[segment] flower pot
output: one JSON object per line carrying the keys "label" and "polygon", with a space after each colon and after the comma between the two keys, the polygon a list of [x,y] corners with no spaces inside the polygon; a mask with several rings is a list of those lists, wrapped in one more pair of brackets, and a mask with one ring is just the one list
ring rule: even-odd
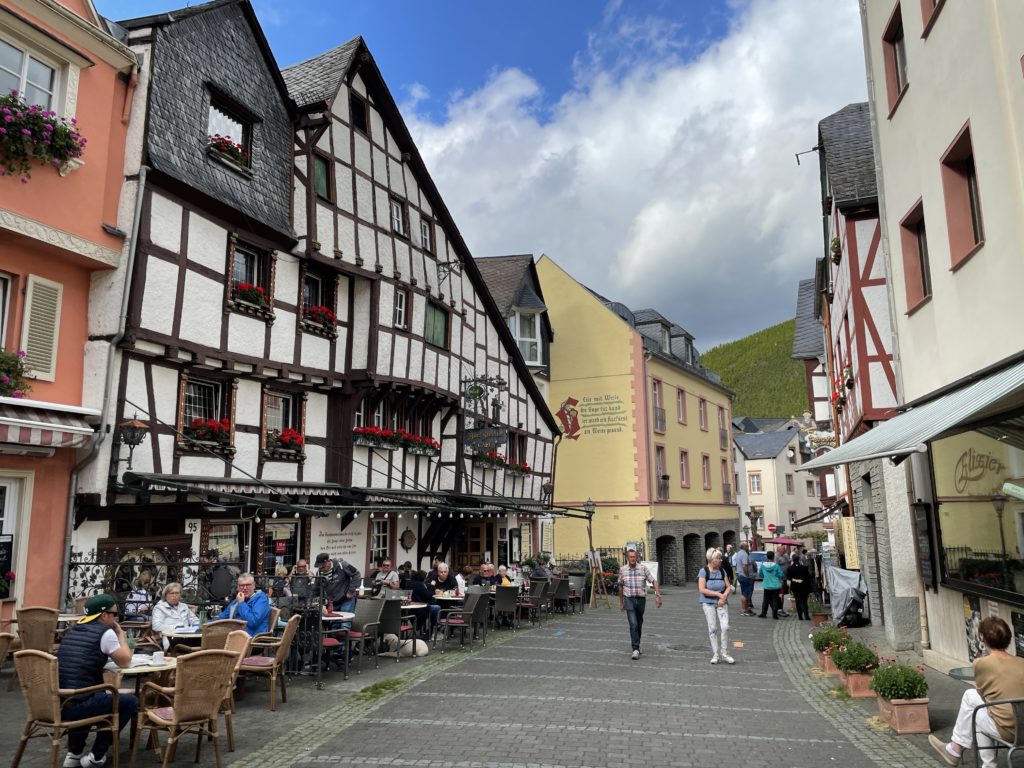
{"label": "flower pot", "polygon": [[879,697],[877,700],[881,719],[887,723],[897,734],[926,734],[931,733],[928,708],[929,698],[907,699],[896,699],[892,700]]}
{"label": "flower pot", "polygon": [[838,675],[840,674],[832,659],[831,654],[822,652],[818,653],[818,666],[825,674],[832,675]]}
{"label": "flower pot", "polygon": [[371,448],[392,451],[397,449],[398,445],[394,443],[376,440],[362,436],[356,435],[353,438],[353,446],[363,446]]}
{"label": "flower pot", "polygon": [[856,698],[871,698],[876,697],[875,692],[869,688],[872,675],[868,673],[850,672],[840,671],[840,678],[841,682],[847,690],[851,697]]}
{"label": "flower pot", "polygon": [[812,623],[812,627],[817,627],[830,619],[830,614],[826,612],[820,613],[812,613],[811,616]]}

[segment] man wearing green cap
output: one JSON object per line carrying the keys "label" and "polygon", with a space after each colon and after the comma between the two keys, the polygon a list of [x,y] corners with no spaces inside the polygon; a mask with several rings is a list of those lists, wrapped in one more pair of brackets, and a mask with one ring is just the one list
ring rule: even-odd
{"label": "man wearing green cap", "polygon": [[[101,684],[108,657],[121,668],[131,665],[132,652],[127,643],[125,634],[117,622],[118,611],[115,598],[107,594],[92,596],[84,605],[85,616],[69,629],[62,638],[58,652],[59,684],[62,689],[77,689]],[[68,737],[68,753],[63,764],[65,768],[91,768],[105,765],[107,751],[112,742],[112,735],[109,731],[97,733],[91,752],[86,754],[85,746],[89,728],[70,730]],[[65,720],[80,720],[112,711],[112,698],[109,693],[99,692],[74,697],[64,706],[61,717]],[[132,694],[120,694],[118,708],[120,730],[131,721],[138,709],[138,699]]]}

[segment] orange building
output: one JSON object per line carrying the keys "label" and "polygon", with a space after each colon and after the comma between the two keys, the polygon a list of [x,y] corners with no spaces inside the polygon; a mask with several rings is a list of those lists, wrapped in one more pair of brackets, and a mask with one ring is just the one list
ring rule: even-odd
{"label": "orange building", "polygon": [[[104,271],[113,280],[122,264],[126,235],[119,227],[126,141],[137,59],[88,0],[21,0],[0,3],[0,129],[0,291],[0,602],[0,618],[8,618],[15,605],[60,605],[60,565],[64,562],[70,487],[78,464],[89,456],[105,388],[103,375],[86,375],[86,348],[90,338],[90,284]],[[44,158],[23,160],[10,136],[28,136]]]}

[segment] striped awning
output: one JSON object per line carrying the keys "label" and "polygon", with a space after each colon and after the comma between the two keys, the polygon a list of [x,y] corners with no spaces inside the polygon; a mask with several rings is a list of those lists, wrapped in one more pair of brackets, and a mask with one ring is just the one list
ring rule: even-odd
{"label": "striped awning", "polygon": [[913,453],[927,451],[927,443],[955,430],[964,430],[993,419],[1003,412],[1020,407],[1024,398],[1024,362],[1019,362],[914,407],[882,423],[860,436],[798,467],[798,471],[806,471],[871,459],[904,457]]}
{"label": "striped awning", "polygon": [[124,478],[127,484],[138,480],[150,490],[174,492],[189,489],[205,492],[263,495],[278,494],[284,496],[339,496],[342,490],[341,486],[331,483],[323,483],[291,481],[260,480],[245,478],[219,478],[207,476],[141,473],[127,473]]}
{"label": "striped awning", "polygon": [[95,431],[86,421],[84,415],[48,408],[36,408],[29,405],[18,405],[0,404],[0,443],[55,448],[70,448],[82,446]]}

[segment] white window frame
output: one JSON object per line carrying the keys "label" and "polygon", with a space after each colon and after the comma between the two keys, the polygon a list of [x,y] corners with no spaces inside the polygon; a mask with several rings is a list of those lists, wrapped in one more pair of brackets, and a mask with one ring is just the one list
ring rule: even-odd
{"label": "white window frame", "polygon": [[[303,277],[302,294],[301,299],[303,312],[314,306],[321,306],[326,304],[325,297],[325,287],[323,278],[316,274],[310,272],[306,272]],[[316,303],[307,302],[306,291],[307,282],[315,285],[316,289],[317,299]]]}
{"label": "white window frame", "polygon": [[427,252],[433,253],[433,235],[432,224],[430,220],[421,218],[420,221],[420,243],[421,249]]}
{"label": "white window frame", "polygon": [[762,477],[760,472],[755,473],[748,473],[748,481],[749,493],[752,495],[762,495]]}
{"label": "white window frame", "polygon": [[354,428],[363,428],[366,424],[366,401],[364,400],[360,401],[359,405],[354,412]]}
{"label": "white window frame", "polygon": [[686,399],[685,401],[686,394],[685,390],[681,388],[677,388],[677,422],[681,424],[687,424]]}
{"label": "white window frame", "polygon": [[53,88],[50,92],[50,105],[41,105],[48,110],[52,110],[60,114],[62,103],[62,88],[65,78],[64,72],[67,65],[46,53],[41,53],[38,48],[27,42],[5,33],[0,33],[0,40],[15,48],[22,54],[18,73],[4,70],[18,77],[17,89],[20,95],[24,96],[27,79],[28,61],[32,59],[54,71]]}
{"label": "white window frame", "polygon": [[12,554],[12,569],[16,575],[13,592],[9,599],[17,605],[22,604],[24,593],[25,578],[28,556],[31,514],[35,474],[33,471],[25,471],[0,469],[0,483],[7,488],[7,498],[11,500],[9,507],[14,511],[10,518],[5,517],[1,533],[14,535],[14,550]]}
{"label": "white window frame", "polygon": [[385,405],[382,399],[376,406],[373,412],[373,426],[382,430],[386,425],[385,410]]}
{"label": "white window frame", "polygon": [[680,480],[680,487],[689,487],[690,483],[689,462],[689,452],[684,449],[679,449]]}
{"label": "white window frame", "polygon": [[712,484],[711,462],[709,454],[702,454],[701,460],[702,464],[702,472],[703,490],[712,490]]}
{"label": "white window frame", "polygon": [[785,487],[787,495],[795,495],[795,482],[793,474],[789,473],[785,473]]}
{"label": "white window frame", "polygon": [[[541,340],[541,321],[540,312],[530,312],[518,310],[513,310],[510,326],[524,360],[527,364],[538,365],[543,365],[543,356]],[[534,328],[535,336],[524,336],[522,330],[523,324],[522,319],[527,316],[531,316],[535,322]],[[535,359],[528,356],[524,350],[524,344],[536,344],[537,355]]]}
{"label": "white window frame", "polygon": [[7,332],[9,324],[10,298],[11,288],[13,284],[13,277],[6,273],[0,273],[0,349],[6,349],[6,344]]}
{"label": "white window frame", "polygon": [[[284,430],[295,426],[294,421],[294,412],[295,400],[292,395],[278,392],[268,391],[266,395],[267,402],[265,414],[265,430],[270,431],[276,430],[283,432]],[[280,412],[283,417],[280,425],[271,424],[271,400],[276,398],[280,401]]]}
{"label": "white window frame", "polygon": [[390,542],[391,524],[390,518],[372,519],[370,550],[370,563],[378,562],[381,557],[390,558]]}
{"label": "white window frame", "polygon": [[707,404],[707,400],[704,398],[699,398],[698,406],[699,420],[699,426],[701,430],[708,431]]}
{"label": "white window frame", "polygon": [[396,287],[393,318],[393,324],[395,328],[404,329],[408,329],[408,305],[409,293],[404,289]]}
{"label": "white window frame", "polygon": [[[223,391],[220,384],[216,382],[205,380],[191,378],[187,380],[185,388],[185,402],[182,410],[184,422],[184,426],[188,427],[195,418],[219,420],[221,417]],[[212,399],[213,407],[213,412],[211,415],[201,414],[194,414],[189,412],[189,391],[192,386],[201,387],[208,387],[212,389],[213,395]]]}
{"label": "white window frame", "polygon": [[659,340],[660,348],[663,353],[668,354],[671,352],[671,339],[669,329],[664,326],[660,326],[660,335]]}
{"label": "white window frame", "polygon": [[403,202],[397,198],[391,197],[389,201],[390,219],[392,232],[403,236],[407,236],[405,220],[405,206]]}
{"label": "white window frame", "polygon": [[[30,274],[26,281],[20,349],[26,352],[25,364],[30,368],[28,376],[34,379],[53,382],[56,378],[63,292],[63,284]],[[32,313],[36,310],[35,287],[56,289],[56,307],[52,322],[49,361],[45,367],[33,362],[37,343],[32,337],[46,336],[46,329],[38,326],[44,319],[37,320]]]}
{"label": "white window frame", "polygon": [[[263,284],[263,273],[262,254],[256,249],[240,243],[236,243],[232,259],[232,279],[233,287],[236,288],[241,282],[247,282],[253,285],[267,288]],[[244,280],[240,278],[236,268],[240,254],[253,258],[253,280]]]}

